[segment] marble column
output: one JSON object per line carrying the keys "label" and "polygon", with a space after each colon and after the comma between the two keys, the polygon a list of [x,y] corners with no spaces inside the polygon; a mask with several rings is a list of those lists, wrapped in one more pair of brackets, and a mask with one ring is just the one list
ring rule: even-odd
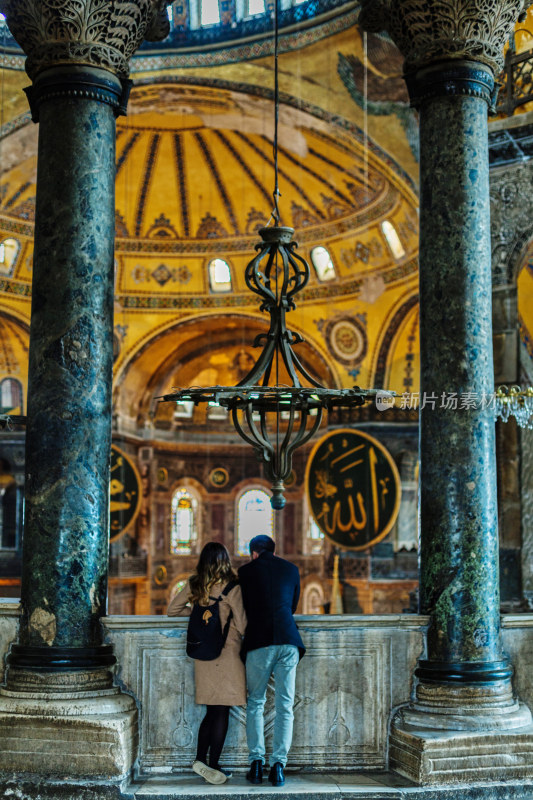
{"label": "marble column", "polygon": [[105,614],[107,590],[109,462],[110,458],[114,260],[115,117],[124,112],[129,90],[128,59],[145,38],[163,38],[169,30],[164,0],[132,0],[124,5],[91,0],[0,0],[0,7],[13,34],[27,54],[26,70],[33,81],[27,92],[34,121],[39,122],[39,139],[30,345],[26,456],[26,499],[19,640],[9,651],[6,687],[0,690],[0,771],[84,777],[123,777],[132,765],[136,748],[136,708],[132,699],[113,686],[113,647],[104,643],[100,619]]}
{"label": "marble column", "polygon": [[[39,139],[28,395],[28,423],[26,439],[26,505],[22,568],[20,644],[11,648],[8,676],[11,683],[16,668],[33,667],[55,670],[104,667],[114,662],[110,647],[103,645],[99,621],[106,608],[108,548],[108,509],[112,359],[114,216],[115,116],[122,92],[121,82],[106,70],[63,66],[43,72],[35,81],[29,94],[39,121]],[[72,96],[65,101],[64,93],[84,85],[100,99]]]}
{"label": "marble column", "polygon": [[[443,780],[442,752],[456,745],[456,765],[450,779],[488,778],[497,767],[482,752],[490,731],[530,730],[531,712],[512,695],[512,667],[502,650],[499,603],[498,544],[494,414],[489,402],[494,390],[492,343],[491,267],[487,115],[494,91],[494,75],[501,63],[503,47],[522,8],[522,0],[494,0],[473,4],[463,0],[368,0],[363,3],[362,24],[370,30],[386,29],[404,54],[406,80],[412,103],[420,113],[420,345],[421,349],[420,474],[420,612],[430,615],[426,652],[417,664],[416,700],[396,714],[391,730],[391,765],[423,784]],[[531,766],[517,761],[517,775],[531,774]]]}
{"label": "marble column", "polygon": [[[484,683],[511,678],[511,668],[502,653],[500,631],[496,473],[494,414],[489,402],[494,390],[492,347],[492,284],[490,248],[487,111],[495,80],[490,69],[473,61],[460,61],[421,69],[409,83],[412,98],[420,110],[420,337],[421,359],[420,464],[420,611],[432,615],[427,638],[428,658],[420,662],[417,674],[422,680]],[[472,405],[461,408],[462,401],[469,397]]]}

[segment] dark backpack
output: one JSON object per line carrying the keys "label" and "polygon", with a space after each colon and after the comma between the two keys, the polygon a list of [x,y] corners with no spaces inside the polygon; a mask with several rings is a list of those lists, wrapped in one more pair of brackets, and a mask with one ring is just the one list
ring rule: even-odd
{"label": "dark backpack", "polygon": [[191,658],[204,661],[214,660],[219,656],[225,644],[233,614],[231,609],[226,623],[222,629],[219,610],[219,602],[237,585],[237,581],[230,581],[218,598],[209,597],[215,602],[207,607],[194,603],[188,624],[186,653]]}

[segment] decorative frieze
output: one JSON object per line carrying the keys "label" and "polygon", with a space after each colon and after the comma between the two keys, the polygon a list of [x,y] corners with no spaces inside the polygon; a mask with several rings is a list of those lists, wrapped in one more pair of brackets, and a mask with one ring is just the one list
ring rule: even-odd
{"label": "decorative frieze", "polygon": [[496,74],[503,68],[503,50],[517,20],[527,4],[524,0],[363,0],[360,22],[367,31],[387,31],[405,57],[405,69],[407,73],[436,62],[460,59],[481,62],[491,67]]}
{"label": "decorative frieze", "polygon": [[46,68],[67,65],[82,65],[106,69],[123,78],[128,76],[130,58],[145,39],[152,40],[162,40],[169,34],[169,23],[166,11],[168,0],[92,0],[0,0],[0,10],[4,13],[11,32],[27,55],[26,70],[32,79]]}

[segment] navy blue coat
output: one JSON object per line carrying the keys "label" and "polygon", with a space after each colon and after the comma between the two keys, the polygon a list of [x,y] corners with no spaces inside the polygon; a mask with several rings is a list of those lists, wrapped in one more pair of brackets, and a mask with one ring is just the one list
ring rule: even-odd
{"label": "navy blue coat", "polygon": [[297,606],[300,593],[300,580],[298,568],[293,564],[269,552],[263,551],[257,558],[241,567],[238,571],[244,606],[248,620],[243,645],[243,653],[260,648],[280,644],[291,644],[299,648],[301,658],[306,651],[293,617]]}

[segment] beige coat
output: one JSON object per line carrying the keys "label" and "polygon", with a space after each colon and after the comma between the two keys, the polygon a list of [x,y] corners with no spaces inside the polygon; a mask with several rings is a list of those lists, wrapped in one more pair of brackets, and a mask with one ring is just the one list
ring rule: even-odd
{"label": "beige coat", "polygon": [[[225,645],[219,657],[212,661],[194,660],[195,688],[195,698],[197,704],[237,706],[246,704],[246,691],[245,668],[240,656],[241,644],[246,626],[246,617],[243,606],[241,589],[238,584],[220,601],[220,620],[224,627],[231,609],[233,613]],[[192,608],[187,605],[191,594],[189,581],[172,600],[167,611],[167,616],[189,616]],[[227,583],[216,583],[209,592],[212,597],[219,597]]]}

